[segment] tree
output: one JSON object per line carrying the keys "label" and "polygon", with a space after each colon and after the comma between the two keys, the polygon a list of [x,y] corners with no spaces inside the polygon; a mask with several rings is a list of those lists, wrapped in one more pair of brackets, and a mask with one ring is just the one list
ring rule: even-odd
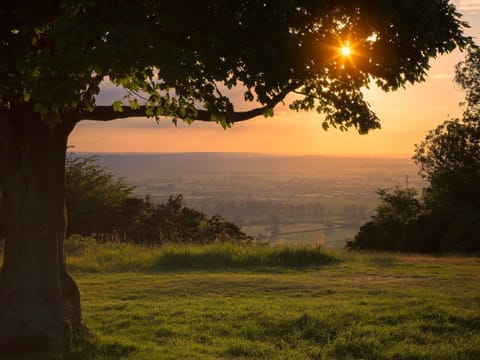
{"label": "tree", "polygon": [[127,203],[131,197],[132,187],[128,186],[122,179],[117,178],[106,169],[98,164],[95,157],[80,157],[70,154],[66,160],[66,207],[69,215],[69,219],[67,229],[67,235],[75,234],[88,235],[95,233],[112,233],[117,226],[129,219],[122,219],[121,216]]}
{"label": "tree", "polygon": [[465,112],[462,119],[450,119],[430,131],[422,142],[416,146],[413,158],[419,167],[419,172],[430,184],[424,189],[422,202],[416,199],[416,193],[410,189],[402,190],[397,188],[392,195],[384,191],[379,192],[382,203],[377,208],[372,220],[361,227],[354,240],[347,243],[348,248],[356,249],[412,251],[427,252],[460,252],[471,253],[480,251],[480,177],[480,48],[471,45],[468,49],[465,61],[459,63],[456,67],[456,81],[466,92]]}
{"label": "tree", "polygon": [[441,124],[435,129],[430,131],[422,142],[415,146],[415,153],[413,158],[419,167],[419,172],[429,183],[424,195],[426,206],[430,212],[430,216],[437,218],[443,229],[443,235],[439,240],[439,248],[444,251],[479,252],[480,248],[480,190],[478,186],[480,180],[480,47],[470,47],[467,53],[466,60],[456,65],[456,81],[466,92],[465,112],[462,119],[450,119]]}
{"label": "tree", "polygon": [[407,231],[411,222],[415,222],[422,212],[422,205],[418,198],[416,190],[412,188],[403,189],[396,187],[392,193],[380,188],[377,192],[380,198],[381,202],[376,208],[372,220],[363,225],[355,236],[354,240],[347,242],[346,248],[360,250],[401,251],[413,251],[422,249],[421,244],[415,244]]}
{"label": "tree", "polygon": [[[272,116],[274,107],[292,92],[298,96],[290,105],[295,110],[315,110],[325,113],[324,127],[357,128],[360,134],[379,127],[379,121],[363,98],[361,89],[373,79],[383,90],[392,90],[424,79],[430,58],[468,43],[469,39],[463,35],[464,24],[447,0],[414,2],[394,1],[341,1],[285,0],[270,2],[254,0],[224,1],[217,0],[199,1],[178,0],[174,2],[137,0],[112,2],[76,0],[7,1],[0,4],[0,177],[4,203],[5,247],[0,290],[0,353],[16,354],[20,352],[59,353],[63,352],[66,320],[77,330],[82,330],[79,293],[75,283],[65,269],[63,246],[66,225],[65,202],[65,159],[67,139],[75,124],[84,119],[104,121],[134,116],[165,117],[190,122],[196,120],[213,121],[225,126],[260,115]],[[127,90],[127,96],[108,106],[96,105],[96,97],[105,78]],[[251,110],[237,112],[227,90],[235,86],[243,86],[245,100],[254,106]],[[338,50],[342,42],[351,45],[353,56],[344,58]]]}

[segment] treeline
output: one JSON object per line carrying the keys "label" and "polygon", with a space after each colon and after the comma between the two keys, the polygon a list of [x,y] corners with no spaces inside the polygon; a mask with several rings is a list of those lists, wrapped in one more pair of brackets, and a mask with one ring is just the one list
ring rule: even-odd
{"label": "treeline", "polygon": [[133,187],[128,186],[122,179],[117,178],[106,169],[98,164],[96,157],[78,157],[71,154],[67,156],[66,170],[67,197],[66,202],[68,217],[67,236],[78,234],[86,236],[93,236],[99,241],[114,241],[131,242],[139,244],[184,243],[211,243],[217,241],[250,241],[249,237],[241,231],[240,227],[218,215],[208,216],[202,212],[185,206],[182,195],[171,196],[165,204],[154,204],[149,197],[141,198],[132,195]]}
{"label": "treeline", "polygon": [[205,204],[201,207],[208,213],[219,213],[241,225],[249,225],[270,224],[273,217],[278,223],[286,224],[304,222],[324,223],[334,220],[341,220],[346,227],[357,227],[368,218],[369,213],[364,205],[352,203],[343,205],[333,209],[318,201],[310,201],[294,203],[280,200],[224,200],[216,199],[211,201],[211,205]]}
{"label": "treeline", "polygon": [[428,133],[424,141],[415,147],[414,160],[419,167],[421,175],[429,182],[420,197],[413,189],[403,189],[397,188],[391,192],[379,190],[381,202],[371,220],[361,227],[354,240],[347,243],[347,248],[390,251],[427,252],[440,253],[449,252],[480,253],[480,48],[470,48],[465,61],[456,66],[456,81],[466,92],[466,107],[462,119],[449,119]]}

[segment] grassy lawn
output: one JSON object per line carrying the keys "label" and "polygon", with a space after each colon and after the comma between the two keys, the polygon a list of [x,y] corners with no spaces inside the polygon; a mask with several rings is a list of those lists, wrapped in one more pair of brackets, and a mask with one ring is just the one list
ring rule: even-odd
{"label": "grassy lawn", "polygon": [[[154,262],[155,251],[150,251],[142,261],[150,261],[150,267],[94,265],[95,260],[70,259],[73,275],[77,279],[83,295],[84,319],[96,337],[76,348],[68,358],[75,359],[362,359],[473,359],[480,359],[480,258],[409,256],[405,255],[336,253],[332,261],[314,260],[307,267],[284,259],[276,265],[264,264],[234,266],[227,262],[222,266],[208,267],[209,258],[197,253],[206,263],[205,267],[191,259],[188,266],[173,268]],[[122,254],[111,253],[109,259],[122,263]],[[102,258],[101,251],[96,250],[97,257]],[[189,258],[184,254],[176,260]]]}

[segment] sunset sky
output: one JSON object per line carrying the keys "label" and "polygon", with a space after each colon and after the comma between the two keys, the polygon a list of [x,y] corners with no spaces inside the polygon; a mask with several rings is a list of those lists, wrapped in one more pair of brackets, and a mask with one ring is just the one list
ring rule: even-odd
{"label": "sunset sky", "polygon": [[[368,135],[360,135],[353,129],[347,132],[343,132],[333,129],[324,132],[321,126],[323,115],[313,112],[308,113],[291,111],[286,107],[275,107],[275,117],[266,119],[262,117],[235,124],[231,129],[223,130],[219,125],[199,122],[192,125],[180,124],[176,128],[170,120],[163,120],[158,124],[152,119],[135,118],[104,123],[83,120],[76,128],[70,137],[69,144],[73,146],[75,152],[248,152],[276,154],[303,155],[310,154],[397,157],[411,157],[415,143],[421,142],[428,130],[450,117],[460,116],[462,112],[458,105],[463,99],[464,95],[453,82],[455,64],[463,58],[463,54],[457,51],[434,59],[426,82],[409,86],[405,89],[387,93],[372,88],[365,94],[371,106],[381,120],[382,130],[371,131]],[[480,39],[480,0],[457,0],[453,2],[471,25],[468,34]],[[106,88],[99,101],[107,102],[118,96],[118,91]]]}

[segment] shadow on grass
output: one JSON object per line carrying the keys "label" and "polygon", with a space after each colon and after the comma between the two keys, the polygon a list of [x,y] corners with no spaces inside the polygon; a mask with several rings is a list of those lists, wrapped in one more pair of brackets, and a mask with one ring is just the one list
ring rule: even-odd
{"label": "shadow on grass", "polygon": [[265,271],[277,271],[313,268],[324,265],[329,265],[339,262],[339,259],[331,255],[325,253],[318,248],[298,247],[280,247],[276,248],[246,247],[242,249],[231,247],[219,247],[202,250],[194,251],[190,248],[173,248],[164,252],[153,264],[153,269],[161,271],[194,270],[214,270],[235,269]]}

